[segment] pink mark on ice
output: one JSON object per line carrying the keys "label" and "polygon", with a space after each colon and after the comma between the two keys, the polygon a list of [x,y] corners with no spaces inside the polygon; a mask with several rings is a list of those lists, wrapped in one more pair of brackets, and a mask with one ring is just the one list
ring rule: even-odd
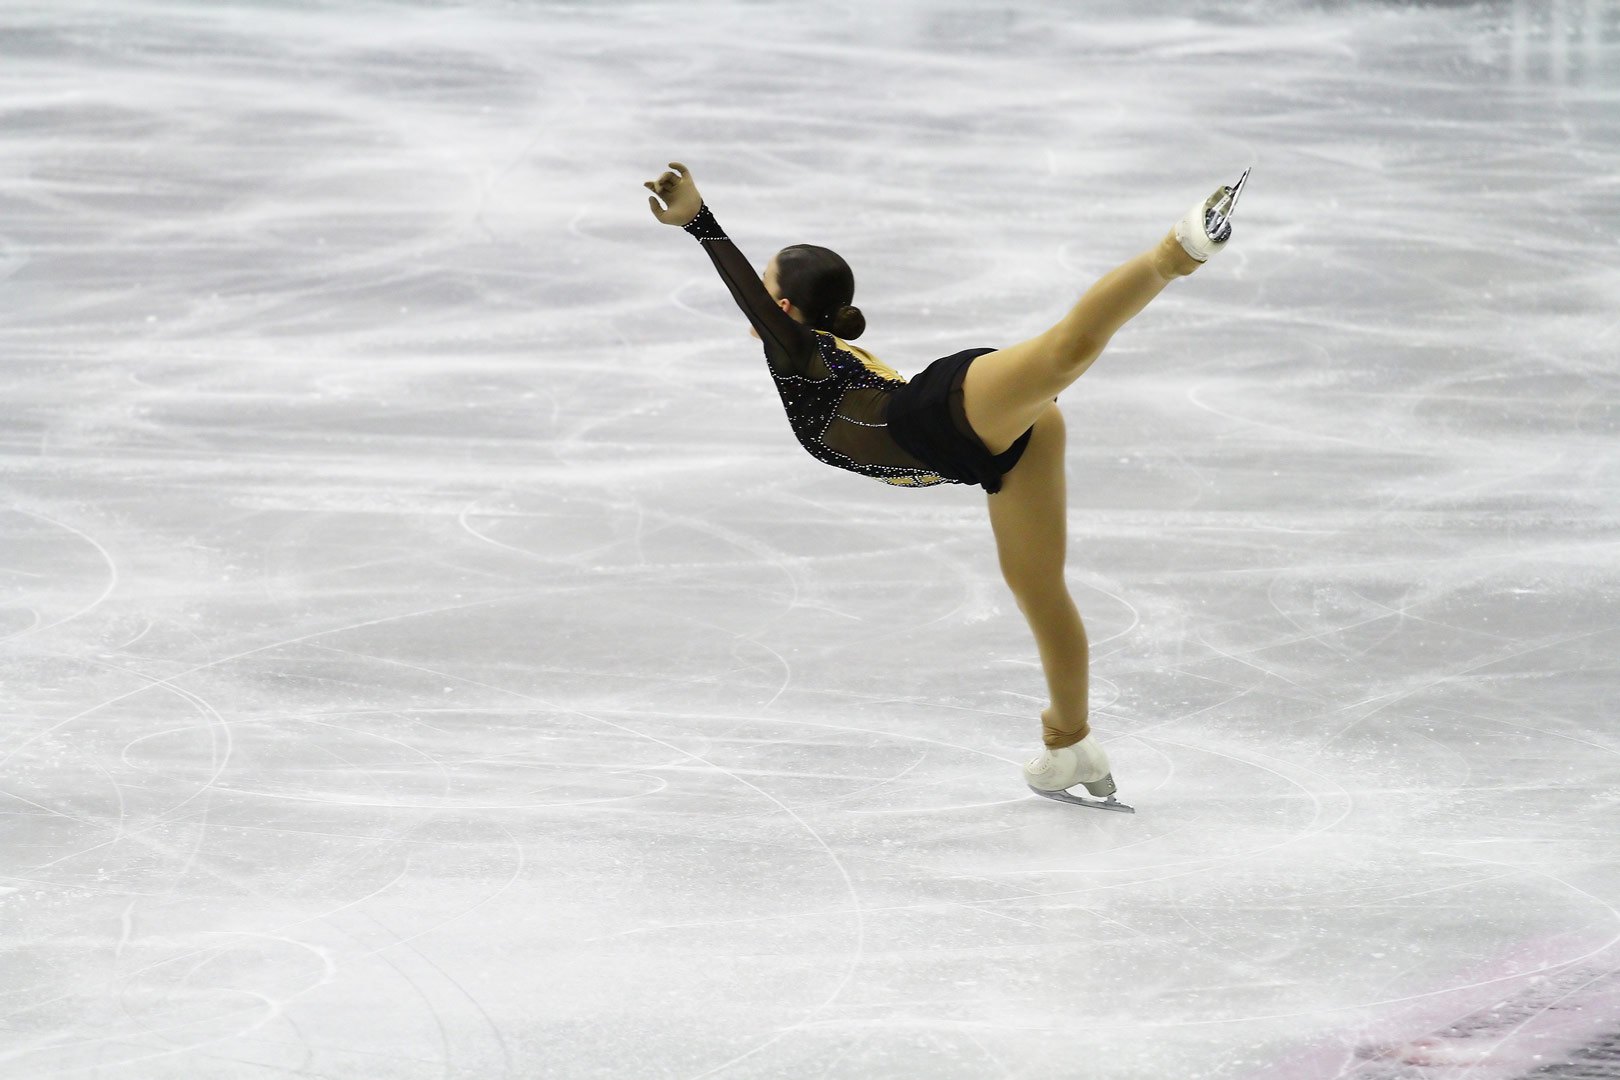
{"label": "pink mark on ice", "polygon": [[1405,1000],[1411,1003],[1371,1017],[1354,1030],[1321,1041],[1258,1075],[1254,1080],[1522,1080],[1534,1074],[1552,1080],[1564,1077],[1613,1077],[1620,1080],[1620,1061],[1606,1051],[1594,1057],[1591,1046],[1600,1041],[1608,1048],[1620,1031],[1620,949],[1609,943],[1595,949],[1563,938],[1528,943],[1490,964],[1458,975],[1449,987],[1439,987]]}

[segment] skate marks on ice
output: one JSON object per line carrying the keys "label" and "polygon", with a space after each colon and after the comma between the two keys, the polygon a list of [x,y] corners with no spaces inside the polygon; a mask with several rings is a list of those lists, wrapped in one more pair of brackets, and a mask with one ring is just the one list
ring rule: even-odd
{"label": "skate marks on ice", "polygon": [[[0,645],[12,643],[74,622],[98,609],[118,587],[119,569],[112,555],[95,537],[64,521],[14,505],[5,508],[0,523],[0,534],[9,560],[0,578],[10,595],[0,615]],[[88,546],[95,554],[95,563],[83,557],[82,546]],[[77,604],[70,610],[57,614],[60,607]]]}
{"label": "skate marks on ice", "polygon": [[1594,941],[1565,938],[1531,941],[1493,961],[1461,972],[1453,985],[1415,996],[1400,1010],[1288,1056],[1256,1075],[1253,1080],[1606,1080],[1620,1079],[1620,950],[1612,939],[1583,950]]}
{"label": "skate marks on ice", "polygon": [[[9,844],[0,915],[18,925],[0,1070],[26,1079],[115,1070],[138,1080],[292,1073],[340,1076],[1017,1077],[1253,1079],[1252,1047],[1354,1029],[1294,1080],[1436,1076],[1447,1053],[1501,1036],[1478,1015],[1516,1000],[1528,1043],[1563,1009],[1516,996],[1536,974],[1576,1001],[1575,976],[1611,962],[1557,945],[1514,975],[1443,976],[1509,942],[1610,917],[1608,721],[1613,645],[1600,601],[1613,587],[1608,307],[1564,285],[1603,263],[1590,222],[1611,220],[1612,131],[1568,99],[1497,90],[1471,49],[1508,50],[1461,8],[1308,4],[1276,25],[1139,13],[1074,21],[1060,5],[868,4],[862,26],[803,5],[691,3],[675,14],[600,5],[103,5],[71,2],[6,8],[4,145],[22,180],[0,214],[10,432],[7,643]],[[1072,420],[1074,579],[1093,637],[1099,717],[1134,817],[1038,804],[1017,780],[1040,704],[1002,696],[1040,687],[1028,639],[997,575],[976,491],[880,492],[802,458],[731,304],[689,240],[654,228],[634,187],[646,147],[681,142],[756,261],[776,242],[827,242],[856,261],[880,354],[910,372],[943,350],[1005,340],[1165,209],[1186,205],[1192,161],[1266,160],[1225,265],[1173,292],[1063,404]],[[1595,87],[1616,56],[1592,34],[1565,66],[1534,15],[1512,70]],[[1329,202],[1355,190],[1363,227],[1335,239]],[[1166,170],[1189,125],[1214,133]],[[1076,181],[1108,194],[1066,217]]]}

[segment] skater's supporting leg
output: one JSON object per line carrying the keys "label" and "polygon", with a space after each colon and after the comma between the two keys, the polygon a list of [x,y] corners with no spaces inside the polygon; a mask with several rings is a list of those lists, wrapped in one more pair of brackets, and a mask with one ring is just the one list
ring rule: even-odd
{"label": "skater's supporting leg", "polygon": [[1001,491],[988,497],[989,511],[1003,575],[1035,637],[1052,704],[1042,713],[1044,742],[1048,747],[1068,747],[1088,735],[1088,646],[1084,628],[1064,580],[1066,549],[1066,490],[1064,468],[1065,426],[1059,409],[1049,401],[1035,422],[1030,442],[1018,463],[1004,478]]}
{"label": "skater's supporting leg", "polygon": [[1184,250],[1172,231],[1161,242],[1099,278],[1058,324],[1034,339],[976,358],[963,381],[963,407],[969,424],[992,454],[1005,451],[1035,420],[1052,399],[1087,370],[1117,330],[1137,314],[1175,278],[1191,273],[1201,265]]}

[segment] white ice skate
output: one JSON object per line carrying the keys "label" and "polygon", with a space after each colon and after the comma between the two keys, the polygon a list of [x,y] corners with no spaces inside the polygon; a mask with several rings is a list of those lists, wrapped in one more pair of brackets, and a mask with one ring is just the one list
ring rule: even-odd
{"label": "white ice skate", "polygon": [[[1115,787],[1107,757],[1092,733],[1086,737],[1069,747],[1046,749],[1023,767],[1028,787],[1037,794],[1057,801],[1129,813],[1135,809],[1114,799]],[[1084,798],[1070,793],[1067,789],[1080,785],[1095,798]]]}
{"label": "white ice skate", "polygon": [[1224,247],[1232,234],[1231,219],[1250,171],[1246,169],[1235,185],[1220,187],[1208,198],[1193,206],[1175,226],[1176,238],[1189,256],[1202,264]]}

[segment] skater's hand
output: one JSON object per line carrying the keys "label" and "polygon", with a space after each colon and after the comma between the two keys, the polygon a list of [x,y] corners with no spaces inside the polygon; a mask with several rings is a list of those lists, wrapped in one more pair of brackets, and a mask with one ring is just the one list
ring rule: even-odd
{"label": "skater's hand", "polygon": [[[666,171],[655,181],[648,181],[643,185],[655,194],[648,199],[653,214],[660,222],[675,226],[684,226],[694,219],[703,205],[703,201],[686,167],[679,162],[670,162],[669,167],[672,171]],[[660,197],[668,206],[660,206]]]}

